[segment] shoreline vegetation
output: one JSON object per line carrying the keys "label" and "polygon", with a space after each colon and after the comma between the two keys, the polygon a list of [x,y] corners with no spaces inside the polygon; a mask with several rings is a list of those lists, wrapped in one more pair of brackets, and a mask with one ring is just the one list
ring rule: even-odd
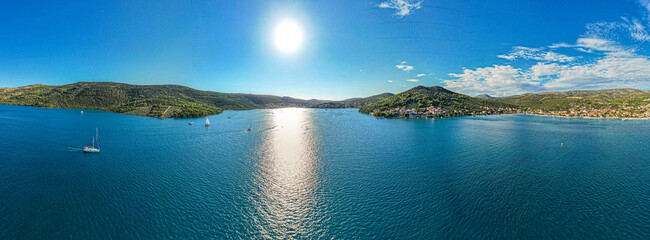
{"label": "shoreline vegetation", "polygon": [[630,118],[622,117],[600,117],[578,116],[570,116],[550,115],[531,113],[493,113],[489,114],[477,114],[459,115],[440,117],[381,117],[375,116],[371,114],[373,116],[377,118],[392,119],[441,119],[461,117],[471,117],[482,116],[503,115],[522,115],[544,117],[566,118],[577,119],[604,120],[650,120],[650,117],[628,117]]}
{"label": "shoreline vegetation", "polygon": [[364,98],[353,98],[340,101],[333,101],[312,99],[307,100],[275,96],[238,93],[226,93],[198,90],[178,85],[134,85],[110,82],[80,82],[61,86],[36,85],[14,88],[0,88],[0,104],[29,106],[51,108],[86,109],[114,112],[122,114],[163,118],[194,118],[218,114],[228,110],[246,110],[291,107],[318,108],[358,108],[359,112],[379,118],[440,118],[505,114],[522,114],[539,116],[562,117],[594,119],[650,119],[650,91],[637,89],[615,89],[603,90],[532,93],[507,97],[497,98],[484,94],[474,97],[453,92],[439,86],[428,87],[418,86],[398,94],[384,93]]}
{"label": "shoreline vegetation", "polygon": [[19,105],[49,108],[84,109],[106,111],[123,114],[161,118],[193,118],[219,114],[227,110],[243,110],[292,107],[354,108],[359,108],[393,95],[389,93],[380,94],[366,98],[357,98],[338,101],[332,101],[312,99],[307,100],[269,95],[262,95],[239,93],[226,93],[210,91],[204,91],[178,85],[135,85],[111,82],[80,82],[76,83],[57,86],[39,84],[15,88],[0,88],[0,104],[11,105]]}
{"label": "shoreline vegetation", "polygon": [[557,117],[567,117],[597,119],[645,119],[650,118],[650,91],[635,89],[616,89],[585,91],[549,92],[533,94],[532,93],[501,98],[494,98],[484,94],[474,97],[456,93],[439,86],[429,87],[419,86],[360,109],[361,112],[380,118],[439,118],[502,114],[522,114]]}
{"label": "shoreline vegetation", "polygon": [[595,119],[614,119],[627,120],[636,119],[643,120],[650,119],[650,106],[644,106],[645,111],[641,112],[634,112],[606,109],[597,109],[581,110],[571,109],[568,111],[544,111],[539,109],[535,110],[529,109],[524,110],[512,108],[507,108],[491,109],[486,107],[484,111],[477,112],[461,111],[448,112],[440,108],[431,107],[420,109],[394,109],[382,111],[376,110],[369,114],[378,118],[400,118],[404,119],[423,118],[445,118],[471,116],[504,115],[527,115],[553,117],[572,118]]}
{"label": "shoreline vegetation", "polygon": [[517,115],[526,115],[533,116],[548,117],[567,118],[571,118],[597,120],[650,120],[650,117],[629,118],[609,117],[590,117],[570,116],[564,116],[548,115],[532,114],[528,114],[523,113]]}

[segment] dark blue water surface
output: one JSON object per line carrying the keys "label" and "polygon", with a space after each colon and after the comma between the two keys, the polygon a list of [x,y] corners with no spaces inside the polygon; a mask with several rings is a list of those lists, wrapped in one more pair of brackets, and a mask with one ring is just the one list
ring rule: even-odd
{"label": "dark blue water surface", "polygon": [[[291,109],[232,111],[210,117],[211,127],[203,127],[204,118],[188,120],[157,119],[99,112],[0,105],[0,239],[178,238],[313,238],[356,239],[374,238],[393,239],[416,238],[479,239],[650,239],[650,121],[591,120],[512,115],[425,120],[376,119],[353,110]],[[84,154],[79,150],[90,142],[98,127],[101,154]]]}

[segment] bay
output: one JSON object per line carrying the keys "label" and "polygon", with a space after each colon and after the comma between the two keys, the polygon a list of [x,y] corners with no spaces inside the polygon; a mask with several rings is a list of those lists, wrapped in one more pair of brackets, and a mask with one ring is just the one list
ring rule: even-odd
{"label": "bay", "polygon": [[[0,239],[195,238],[268,238],[403,239],[407,238],[502,239],[650,239],[650,121],[577,119],[516,115],[509,115],[418,120],[379,119],[359,113],[354,109],[304,109],[294,108],[227,112],[210,117],[211,127],[203,127],[204,119],[158,119],[87,110],[38,108],[0,105]],[[97,127],[99,131],[100,154],[83,154],[81,148],[90,144]]]}

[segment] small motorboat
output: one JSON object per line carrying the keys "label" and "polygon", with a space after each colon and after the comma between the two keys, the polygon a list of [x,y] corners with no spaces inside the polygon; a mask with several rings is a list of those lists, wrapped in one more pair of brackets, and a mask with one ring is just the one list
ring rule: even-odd
{"label": "small motorboat", "polygon": [[187,124],[192,125],[194,124],[194,122],[190,122]]}

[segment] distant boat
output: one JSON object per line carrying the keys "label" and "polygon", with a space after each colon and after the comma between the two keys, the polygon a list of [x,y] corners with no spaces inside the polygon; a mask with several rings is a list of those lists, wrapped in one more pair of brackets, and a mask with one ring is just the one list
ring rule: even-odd
{"label": "distant boat", "polygon": [[207,127],[210,126],[210,123],[208,118],[206,118],[205,126]]}
{"label": "distant boat", "polygon": [[82,114],[85,112],[81,111],[79,112]]}
{"label": "distant boat", "polygon": [[[100,151],[100,149],[98,141],[98,129],[96,129],[96,135],[97,136],[93,137],[93,143],[92,147],[90,147],[88,146],[83,148],[83,152],[86,153],[99,153]],[[95,144],[97,141],[97,146],[95,149]]]}
{"label": "distant boat", "polygon": [[194,124],[194,122],[190,122],[187,124],[192,125]]}
{"label": "distant boat", "polygon": [[232,117],[230,116],[226,117],[229,119]]}
{"label": "distant boat", "polygon": [[251,126],[246,130],[248,131],[250,131],[248,132],[252,131],[252,122],[249,122],[249,126]]}

